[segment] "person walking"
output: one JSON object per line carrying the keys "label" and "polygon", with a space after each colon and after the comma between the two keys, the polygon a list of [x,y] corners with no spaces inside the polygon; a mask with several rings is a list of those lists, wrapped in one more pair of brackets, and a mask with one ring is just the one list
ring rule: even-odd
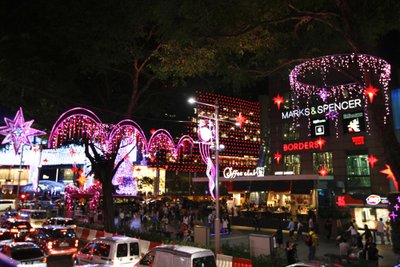
{"label": "person walking", "polygon": [[310,261],[315,259],[316,252],[317,248],[319,245],[318,237],[314,229],[312,228],[309,232],[307,237],[306,239],[306,243],[308,246],[309,251],[308,256],[308,260]]}
{"label": "person walking", "polygon": [[355,246],[357,242],[357,232],[355,228],[353,223],[350,223],[350,225],[346,232],[350,232],[351,240],[351,246]]}
{"label": "person walking", "polygon": [[369,246],[367,250],[367,259],[369,263],[369,266],[378,266],[379,258],[381,257],[377,248],[376,249],[376,244],[372,242]]}
{"label": "person walking", "polygon": [[385,232],[387,241],[390,245],[391,241],[391,227],[390,222],[388,219],[385,223]]}
{"label": "person walking", "polygon": [[290,221],[287,227],[287,228],[289,231],[289,235],[291,240],[295,239],[294,238],[295,224],[292,217],[291,219],[290,217]]}
{"label": "person walking", "polygon": [[301,239],[303,239],[303,238],[302,234],[304,225],[300,222],[302,221],[298,221],[297,226],[297,241]]}
{"label": "person walking", "polygon": [[291,264],[293,264],[297,262],[297,251],[296,246],[293,242],[289,241],[287,241],[285,250],[287,259],[287,263],[290,265]]}
{"label": "person walking", "polygon": [[349,244],[345,238],[341,238],[340,242],[339,243],[339,252],[341,259],[346,260],[349,254],[350,249],[350,245]]}
{"label": "person walking", "polygon": [[381,244],[384,245],[385,243],[385,223],[384,225],[383,220],[381,217],[377,223],[377,234],[380,238],[381,240]]}
{"label": "person walking", "polygon": [[275,239],[279,249],[280,248],[281,248],[283,244],[283,233],[282,228],[280,225],[275,234]]}

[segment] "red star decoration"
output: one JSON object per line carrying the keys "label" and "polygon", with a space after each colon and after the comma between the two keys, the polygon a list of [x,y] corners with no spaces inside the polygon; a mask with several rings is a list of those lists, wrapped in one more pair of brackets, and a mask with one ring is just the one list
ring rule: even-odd
{"label": "red star decoration", "polygon": [[76,173],[78,169],[77,167],[72,167],[71,170],[73,173]]}
{"label": "red star decoration", "polygon": [[387,179],[392,179],[397,192],[399,190],[398,183],[391,169],[390,165],[386,164],[385,163],[386,169],[380,171],[381,173],[386,174],[387,174]]}
{"label": "red star decoration", "polygon": [[278,108],[279,110],[281,105],[282,104],[284,103],[284,98],[282,97],[278,94],[277,96],[273,98],[274,104],[276,104]]}
{"label": "red star decoration", "polygon": [[152,135],[157,131],[155,129],[151,129],[150,132],[151,136]]}
{"label": "red star decoration", "polygon": [[277,151],[274,155],[274,159],[276,160],[277,164],[280,164],[280,159],[281,161],[282,155],[278,152]]}
{"label": "red star decoration", "polygon": [[240,111],[239,114],[235,119],[236,122],[238,123],[240,128],[242,127],[243,123],[244,123],[248,120],[245,116],[244,117]]}
{"label": "red star decoration", "polygon": [[73,149],[70,150],[70,155],[73,157],[76,153],[77,152]]}
{"label": "red star decoration", "polygon": [[321,150],[322,148],[326,142],[324,139],[320,138],[319,137],[316,141],[317,144],[320,148]]}
{"label": "red star decoration", "polygon": [[374,155],[369,155],[368,157],[368,161],[372,169],[373,168],[374,168],[375,163],[379,161],[378,160]]}
{"label": "red star decoration", "polygon": [[46,157],[43,161],[43,162],[47,163],[48,161],[48,159]]}
{"label": "red star decoration", "polygon": [[329,172],[329,170],[324,167],[323,168],[322,166],[318,172],[324,179],[325,177]]}
{"label": "red star decoration", "polygon": [[365,95],[369,97],[370,103],[372,103],[375,96],[377,96],[377,92],[380,90],[374,87],[370,84],[365,90]]}

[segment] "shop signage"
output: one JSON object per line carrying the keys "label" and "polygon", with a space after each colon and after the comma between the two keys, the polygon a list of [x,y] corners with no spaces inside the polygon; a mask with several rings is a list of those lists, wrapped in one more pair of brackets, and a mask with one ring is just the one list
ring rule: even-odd
{"label": "shop signage", "polygon": [[303,117],[303,116],[307,117],[311,115],[324,115],[329,112],[340,111],[348,110],[362,107],[362,100],[360,99],[349,99],[351,100],[346,100],[341,102],[325,104],[317,106],[309,107],[301,109],[286,111],[282,112],[282,119],[296,118]]}
{"label": "shop signage", "polygon": [[322,147],[325,143],[325,140],[321,138],[318,139],[314,141],[297,142],[291,143],[283,144],[283,150],[284,152],[293,151],[312,150],[313,149],[322,149]]}
{"label": "shop signage", "polygon": [[264,167],[257,167],[256,169],[252,170],[242,171],[233,169],[233,167],[226,167],[223,172],[223,174],[224,178],[229,179],[233,179],[237,177],[263,177],[264,175]]}
{"label": "shop signage", "polygon": [[363,145],[365,144],[365,140],[364,136],[353,136],[352,139],[353,144],[356,145]]}
{"label": "shop signage", "polygon": [[329,136],[329,122],[328,120],[324,118],[319,118],[321,119],[315,119],[311,121],[312,125],[311,126],[311,136],[314,137],[325,136]]}
{"label": "shop signage", "polygon": [[365,126],[364,113],[362,112],[356,112],[354,113],[349,113],[343,114],[343,129],[344,133],[357,133],[364,132],[365,130]]}
{"label": "shop signage", "polygon": [[369,205],[378,205],[380,203],[381,199],[382,198],[378,195],[369,195],[366,199],[366,203]]}

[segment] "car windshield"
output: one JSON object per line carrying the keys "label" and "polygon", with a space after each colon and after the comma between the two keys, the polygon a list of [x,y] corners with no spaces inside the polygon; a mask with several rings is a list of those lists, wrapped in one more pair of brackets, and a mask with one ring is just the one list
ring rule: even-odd
{"label": "car windshield", "polygon": [[12,223],[11,222],[11,227],[26,228],[31,228],[31,226],[29,222],[27,221],[16,221]]}
{"label": "car windshield", "polygon": [[47,236],[58,239],[65,238],[75,238],[76,236],[75,231],[72,229],[46,229],[45,232]]}
{"label": "car windshield", "polygon": [[43,254],[39,247],[15,247],[11,249],[11,258],[15,259],[16,260],[21,260],[34,259],[43,257]]}
{"label": "car windshield", "polygon": [[205,256],[207,257],[194,258],[193,261],[193,266],[196,267],[216,267],[216,265],[214,256]]}

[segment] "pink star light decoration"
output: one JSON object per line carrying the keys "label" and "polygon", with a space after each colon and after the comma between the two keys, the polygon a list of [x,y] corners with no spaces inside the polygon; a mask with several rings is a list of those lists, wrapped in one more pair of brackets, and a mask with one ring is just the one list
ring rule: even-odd
{"label": "pink star light decoration", "polygon": [[324,101],[322,102],[325,102],[329,96],[329,94],[325,88],[323,88],[319,93],[320,98]]}
{"label": "pink star light decoration", "polygon": [[1,143],[4,144],[12,142],[14,147],[15,153],[16,154],[18,153],[20,148],[22,144],[25,144],[31,146],[33,145],[29,139],[31,137],[47,134],[45,133],[46,132],[31,128],[34,121],[35,120],[25,121],[23,114],[22,108],[19,109],[15,116],[13,120],[5,117],[4,119],[6,126],[0,127],[0,134],[5,135],[5,137]]}
{"label": "pink star light decoration", "polygon": [[374,155],[369,155],[368,157],[368,161],[372,169],[373,168],[374,168],[375,163],[379,161],[378,160]]}

